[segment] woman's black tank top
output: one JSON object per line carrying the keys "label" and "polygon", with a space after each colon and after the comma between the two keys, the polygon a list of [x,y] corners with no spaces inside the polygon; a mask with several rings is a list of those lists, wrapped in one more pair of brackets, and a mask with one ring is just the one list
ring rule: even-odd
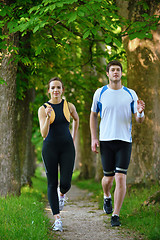
{"label": "woman's black tank top", "polygon": [[[71,134],[69,128],[69,123],[66,118],[63,111],[64,99],[62,99],[61,103],[57,104],[53,104],[49,102],[47,102],[53,109],[55,113],[55,117],[54,122],[50,124],[50,127],[49,132],[47,136],[44,141],[46,142],[47,141],[64,141],[62,142],[72,139]],[[43,106],[46,108],[46,107],[45,103]]]}

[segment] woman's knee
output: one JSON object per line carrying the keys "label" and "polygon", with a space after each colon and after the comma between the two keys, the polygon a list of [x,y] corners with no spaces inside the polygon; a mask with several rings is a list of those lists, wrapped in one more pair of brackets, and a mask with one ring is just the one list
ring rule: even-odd
{"label": "woman's knee", "polygon": [[61,182],[63,183],[60,183],[60,191],[63,195],[64,194],[69,191],[69,190],[71,187],[71,183],[67,182],[65,183]]}
{"label": "woman's knee", "polygon": [[58,179],[54,178],[53,177],[51,174],[47,173],[48,187],[48,188],[57,189],[58,185]]}

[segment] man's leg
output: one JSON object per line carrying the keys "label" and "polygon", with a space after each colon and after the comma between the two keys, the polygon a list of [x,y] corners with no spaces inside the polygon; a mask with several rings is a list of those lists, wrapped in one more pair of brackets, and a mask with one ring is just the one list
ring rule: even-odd
{"label": "man's leg", "polygon": [[112,213],[112,203],[110,191],[113,184],[114,177],[115,173],[115,160],[114,153],[112,149],[112,143],[107,141],[100,141],[101,158],[103,169],[104,176],[102,179],[102,186],[104,194],[104,202],[103,209],[106,214],[108,214]]}
{"label": "man's leg", "polygon": [[121,224],[119,220],[119,215],[123,202],[126,192],[126,175],[122,173],[116,173],[115,176],[116,186],[114,194],[114,211],[111,218],[111,225],[112,227],[117,226],[121,226]]}
{"label": "man's leg", "polygon": [[110,191],[112,187],[114,178],[114,176],[104,176],[102,179],[102,185],[103,191],[106,197],[110,197]]}
{"label": "man's leg", "polygon": [[113,184],[114,176],[104,176],[102,180],[102,186],[104,193],[104,202],[103,209],[106,214],[111,214],[113,212],[112,205],[112,201],[110,191]]}
{"label": "man's leg", "polygon": [[114,209],[113,216],[114,214],[119,216],[120,210],[122,206],[123,202],[126,192],[126,175],[121,173],[116,173],[115,176],[116,186],[114,194]]}

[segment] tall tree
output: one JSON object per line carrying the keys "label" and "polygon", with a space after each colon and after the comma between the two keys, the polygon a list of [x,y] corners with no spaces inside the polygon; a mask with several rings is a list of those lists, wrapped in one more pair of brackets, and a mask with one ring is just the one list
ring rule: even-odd
{"label": "tall tree", "polygon": [[[17,154],[20,162],[21,178],[21,185],[27,184],[31,184],[31,177],[33,176],[35,169],[35,161],[33,145],[31,141],[32,137],[32,113],[31,106],[34,100],[35,92],[31,84],[31,68],[30,64],[32,55],[31,40],[31,36],[32,34],[28,32],[24,37],[20,36],[19,42],[19,58],[17,76],[16,82],[17,88],[17,99],[16,103],[17,117],[17,134],[16,138],[17,142]],[[29,64],[26,64],[26,60],[27,62]]]}
{"label": "tall tree", "polygon": [[[33,147],[31,143],[32,125],[32,117],[29,110],[30,103],[33,99],[32,98],[31,90],[28,90],[27,84],[29,84],[28,77],[31,73],[27,70],[31,67],[26,67],[26,61],[28,64],[30,47],[27,44],[27,35],[24,40],[21,37],[18,31],[12,31],[18,24],[19,18],[26,13],[26,7],[24,2],[20,5],[20,1],[10,1],[8,0],[0,2],[1,10],[0,14],[1,18],[1,26],[2,30],[0,33],[1,42],[0,42],[2,58],[1,61],[1,79],[0,83],[4,83],[0,87],[0,94],[1,112],[0,127],[1,131],[0,148],[1,155],[0,156],[0,191],[1,195],[14,194],[19,195],[22,184],[30,182],[31,177],[33,174]],[[24,56],[24,48],[23,41],[25,42],[25,50],[28,51],[26,56]],[[17,101],[17,96],[22,98]]]}
{"label": "tall tree", "polygon": [[[20,195],[20,166],[17,155],[16,148],[16,130],[15,132],[16,126],[16,84],[17,64],[14,60],[14,51],[12,52],[8,49],[17,48],[19,43],[19,34],[8,34],[8,30],[6,25],[4,25],[3,30],[3,35],[6,36],[6,49],[2,49],[1,70],[0,69],[1,79],[3,78],[4,84],[0,86],[0,104],[1,108],[0,127],[1,136],[0,145],[0,173],[1,171],[0,180],[0,194],[4,196],[8,194],[13,194]],[[6,1],[5,4],[9,4],[9,1]]]}
{"label": "tall tree", "polygon": [[[93,154],[91,150],[91,142],[90,137],[89,120],[90,112],[92,97],[92,91],[86,91],[86,92],[83,96],[84,105],[83,108],[83,115],[81,123],[81,131],[80,129],[81,137],[81,160],[80,177],[87,179],[95,176],[94,160],[95,156]],[[92,44],[94,44],[90,41],[85,40],[82,44],[82,51],[83,53],[82,58],[82,62],[83,66],[82,67],[82,74],[83,76],[84,86],[91,86],[91,82],[93,82],[95,77],[94,74],[92,60]]]}
{"label": "tall tree", "polygon": [[[160,153],[159,149],[160,141],[160,113],[159,108],[160,96],[159,92],[160,84],[159,77],[160,79],[160,26],[157,27],[153,27],[152,36],[144,38],[143,34],[137,30],[137,38],[127,37],[124,38],[124,44],[127,55],[128,71],[128,86],[136,91],[139,97],[144,100],[146,104],[146,108],[145,112],[146,118],[144,122],[141,126],[133,122],[133,146],[131,162],[128,174],[128,183],[138,183],[159,180],[160,162]],[[132,23],[128,29],[129,32],[133,27],[145,26],[145,31],[149,24],[144,26],[144,17],[148,15],[148,19],[155,15],[160,16],[160,2],[155,0],[151,1],[137,1],[117,1],[117,4],[120,8],[120,14],[121,14]]]}
{"label": "tall tree", "polygon": [[[106,45],[105,43],[97,42],[96,43],[96,53],[98,66],[100,70],[98,71],[97,72],[97,81],[101,82],[104,85],[106,85],[108,82],[106,78],[106,73],[105,75],[106,69],[106,61],[107,59],[105,57]],[[102,179],[103,175],[103,171],[101,162],[100,151],[97,155],[96,153],[96,159],[95,170],[96,168],[95,179],[96,181],[100,181]],[[98,33],[101,35],[102,35],[102,33]],[[99,134],[99,133],[100,132],[96,133]]]}

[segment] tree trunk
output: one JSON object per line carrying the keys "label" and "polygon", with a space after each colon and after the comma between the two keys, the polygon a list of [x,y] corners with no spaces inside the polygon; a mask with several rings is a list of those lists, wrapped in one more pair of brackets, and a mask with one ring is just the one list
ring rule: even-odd
{"label": "tree trunk", "polygon": [[[105,58],[100,56],[104,55],[105,48],[105,44],[102,44],[97,42],[96,45],[97,63],[98,63],[96,67],[92,64],[92,43],[88,41],[88,42],[84,43],[83,48],[83,63],[87,62],[87,59],[89,59],[87,64],[83,65],[82,71],[85,81],[84,85],[90,86],[89,91],[85,93],[84,100],[85,104],[83,113],[83,117],[81,125],[81,159],[80,166],[81,172],[80,176],[84,178],[89,178],[94,177],[96,181],[100,181],[102,178],[103,174],[101,161],[100,154],[96,154],[91,151],[91,140],[89,123],[91,107],[93,96],[93,95],[96,90],[100,85],[100,83],[105,84],[106,84],[106,76],[104,73],[106,69],[105,68],[106,63]],[[99,133],[99,131],[97,131],[97,136]],[[85,83],[88,81],[88,84]]]}
{"label": "tree trunk", "polygon": [[[105,85],[107,84],[106,73],[105,75],[106,69],[106,61],[105,57],[101,57],[103,56],[105,51],[106,51],[106,44],[102,44],[101,42],[97,42],[96,47],[97,56],[101,56],[99,57],[97,57],[97,61],[99,68],[99,70],[97,76],[97,81],[102,82],[104,86]],[[102,178],[104,176],[103,171],[101,160],[100,152],[100,148],[98,154],[96,154],[96,159],[95,170],[96,168],[95,180],[99,182]],[[98,127],[98,131],[97,135],[99,135],[99,129]],[[98,34],[102,35],[101,33]]]}
{"label": "tree trunk", "polygon": [[[6,84],[0,85],[0,105],[1,109],[0,126],[0,131],[1,135],[0,142],[0,173],[1,171],[0,178],[0,195],[5,196],[8,194],[13,194],[20,195],[20,167],[16,152],[16,140],[15,142],[17,132],[16,131],[16,124],[15,126],[16,120],[16,82],[17,64],[15,64],[14,59],[13,52],[9,52],[5,49],[2,53],[1,72],[0,74],[2,79],[4,80]],[[12,45],[18,47],[19,38],[18,34],[13,34],[8,36],[8,42],[7,47],[10,44],[14,44]]]}
{"label": "tree trunk", "polygon": [[[17,81],[17,88],[22,90],[21,91],[23,92],[18,92],[18,98],[21,98],[19,97],[22,95],[21,99],[19,99],[17,99],[16,105],[17,115],[17,154],[20,162],[21,176],[21,185],[27,184],[31,185],[31,177],[33,176],[35,169],[35,159],[33,146],[31,141],[32,135],[32,115],[31,111],[30,106],[34,99],[34,89],[28,89],[29,81],[30,75],[31,77],[31,72],[30,67],[25,65],[21,62],[20,61],[18,66]],[[30,33],[27,33],[25,36],[20,38],[19,55],[23,57],[23,58],[28,57],[29,59],[30,55],[30,48],[31,50],[30,41]]]}
{"label": "tree trunk", "polygon": [[32,116],[31,112],[29,108],[30,104],[33,100],[33,89],[29,89],[25,94],[25,98],[22,100],[17,100],[16,109],[17,107],[17,138],[16,136],[17,144],[17,152],[20,163],[21,175],[21,185],[27,184],[31,185],[31,178],[34,174],[35,168],[35,159],[33,146],[31,141],[32,135]]}
{"label": "tree trunk", "polygon": [[[86,93],[84,96],[84,102],[83,117],[80,122],[80,126],[81,146],[81,152],[80,173],[80,177],[87,179],[91,178],[95,176],[95,163],[96,159],[95,158],[95,154],[92,153],[91,146],[91,140],[89,124],[90,112],[93,94],[92,91],[86,91]],[[86,41],[87,42],[83,43],[82,49],[83,55],[83,63],[82,72],[84,79],[84,85],[88,82],[87,86],[92,86],[92,82],[94,77],[94,70],[92,69],[91,62],[91,48],[90,43]]]}
{"label": "tree trunk", "polygon": [[91,142],[90,135],[89,122],[90,110],[89,112],[90,106],[87,106],[87,104],[85,105],[86,109],[86,113],[85,111],[83,118],[84,117],[83,121],[81,125],[81,132],[80,130],[81,136],[81,154],[80,171],[80,178],[89,179],[89,178],[93,178],[95,175],[95,155],[92,153],[91,148]]}
{"label": "tree trunk", "polygon": [[[128,69],[128,87],[134,89],[139,97],[145,101],[146,105],[145,115],[146,115],[144,123],[140,124],[133,122],[133,131],[132,129],[133,142],[131,162],[128,173],[128,183],[145,183],[149,181],[155,181],[160,180],[160,147],[159,149],[160,141],[160,113],[159,109],[160,95],[159,89],[160,89],[160,43],[160,27],[158,27],[156,31],[153,31],[153,39],[145,39],[141,40],[137,38],[131,41],[127,36],[124,40],[124,44],[127,55]],[[128,1],[126,5],[126,1],[117,1],[123,11],[127,14],[127,18],[134,20],[142,14],[142,10],[136,8],[132,1]],[[155,14],[155,13],[159,14],[160,7],[160,3],[156,1],[148,1],[150,5],[150,15]]]}

